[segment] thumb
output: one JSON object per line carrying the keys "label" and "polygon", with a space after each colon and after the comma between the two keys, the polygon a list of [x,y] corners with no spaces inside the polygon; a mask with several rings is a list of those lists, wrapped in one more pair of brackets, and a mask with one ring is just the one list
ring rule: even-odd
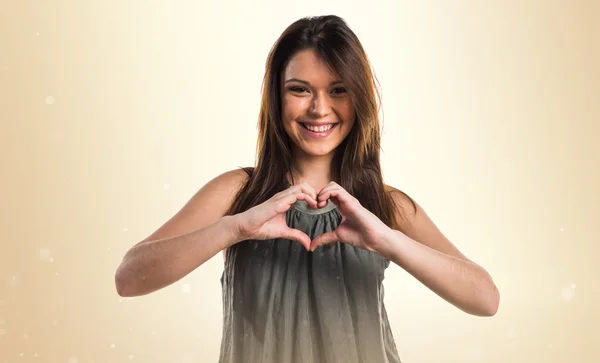
{"label": "thumb", "polygon": [[284,232],[284,238],[292,240],[295,240],[299,242],[304,246],[306,250],[309,250],[310,248],[311,241],[308,235],[297,229],[291,228],[288,227]]}
{"label": "thumb", "polygon": [[318,247],[322,245],[333,243],[338,241],[339,239],[337,235],[336,236],[335,231],[331,231],[322,234],[317,237],[311,241],[310,248],[311,251],[313,251]]}

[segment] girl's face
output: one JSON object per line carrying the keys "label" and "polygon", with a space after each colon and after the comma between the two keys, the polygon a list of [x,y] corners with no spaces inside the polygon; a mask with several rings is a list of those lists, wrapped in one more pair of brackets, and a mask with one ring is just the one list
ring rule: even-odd
{"label": "girl's face", "polygon": [[345,88],[342,81],[337,75],[332,73],[326,65],[313,50],[305,50],[297,53],[291,58],[283,74],[281,92],[283,125],[286,132],[295,146],[295,151],[308,156],[323,156],[330,155],[335,149],[348,135],[355,121],[355,112],[353,103]]}

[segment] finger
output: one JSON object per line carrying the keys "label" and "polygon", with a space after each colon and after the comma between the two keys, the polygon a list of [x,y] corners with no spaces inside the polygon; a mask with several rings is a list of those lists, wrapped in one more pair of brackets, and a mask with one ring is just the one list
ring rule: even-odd
{"label": "finger", "polygon": [[277,202],[277,213],[282,213],[290,209],[291,206],[298,200],[305,200],[308,204],[312,206],[316,206],[317,204],[316,200],[309,195],[298,190],[295,194],[289,194],[280,198]]}
{"label": "finger", "polygon": [[307,251],[310,249],[311,242],[310,238],[306,234],[299,230],[291,228],[287,228],[284,233],[283,238],[284,238],[297,241],[301,243]]}
{"label": "finger", "polygon": [[317,202],[315,198],[312,197],[312,196],[301,191],[296,194],[292,196],[295,198],[292,202],[291,200],[292,205],[296,200],[303,200],[307,202],[310,205],[314,207],[318,206],[317,205]]}
{"label": "finger", "polygon": [[325,202],[329,199],[333,198],[338,200],[339,202],[344,203],[351,202],[354,198],[346,191],[342,188],[338,186],[330,186],[332,187],[327,187],[322,190],[316,199],[320,202]]}
{"label": "finger", "polygon": [[317,198],[317,194],[311,186],[306,183],[301,183],[303,184],[294,185],[287,189],[281,192],[280,191],[279,198],[281,199],[285,199],[291,195],[297,195],[298,192],[301,192],[310,195],[315,202]]}
{"label": "finger", "polygon": [[322,189],[320,191],[317,196],[317,200],[326,200],[322,198],[324,195],[332,190],[337,188],[337,184],[335,184],[332,182]]}
{"label": "finger", "polygon": [[333,182],[329,184],[320,191],[317,197],[318,208],[319,207],[325,207],[327,204],[331,196],[330,191],[336,188],[337,184]]}
{"label": "finger", "polygon": [[316,200],[317,198],[317,194],[315,190],[306,182],[298,185],[301,190],[306,193],[312,196],[312,198]]}
{"label": "finger", "polygon": [[311,241],[310,248],[311,251],[314,251],[317,247],[328,244],[334,243],[340,240],[339,239],[338,237],[335,233],[335,231],[329,231],[331,232],[326,232],[320,235]]}

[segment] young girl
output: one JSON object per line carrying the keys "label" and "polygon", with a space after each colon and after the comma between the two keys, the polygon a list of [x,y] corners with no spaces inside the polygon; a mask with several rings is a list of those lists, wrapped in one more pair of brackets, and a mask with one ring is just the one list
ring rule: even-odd
{"label": "young girl", "polygon": [[494,316],[499,304],[499,293],[492,279],[484,269],[464,256],[437,228],[420,206],[404,193],[384,183],[380,166],[380,126],[378,116],[379,99],[368,59],[359,40],[342,19],[335,16],[302,18],[289,26],[278,39],[268,56],[259,121],[257,159],[254,167],[224,172],[203,186],[178,213],[151,235],[128,251],[114,276],[120,296],[137,296],[147,294],[174,283],[220,252],[224,251],[225,265],[221,279],[224,314],[220,362],[305,363],[400,362],[383,301],[383,275],[390,262],[397,264],[445,300],[467,313],[480,316]]}

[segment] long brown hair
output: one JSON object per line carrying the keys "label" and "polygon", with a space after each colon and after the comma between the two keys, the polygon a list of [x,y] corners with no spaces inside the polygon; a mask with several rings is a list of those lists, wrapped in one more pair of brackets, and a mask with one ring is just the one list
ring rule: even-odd
{"label": "long brown hair", "polygon": [[381,97],[376,86],[376,80],[365,52],[358,38],[342,18],[332,15],[301,18],[287,27],[273,46],[268,55],[262,89],[262,98],[258,123],[258,137],[255,166],[242,168],[250,175],[245,185],[241,187],[227,214],[239,213],[265,201],[290,185],[288,179],[291,174],[293,161],[289,138],[283,127],[282,118],[280,83],[283,72],[292,56],[300,50],[314,49],[330,68],[336,72],[342,79],[355,107],[355,123],[349,134],[335,151],[332,167],[332,178],[386,224],[393,228],[398,228],[395,212],[396,207],[391,196],[392,190],[387,190],[384,183],[380,163],[380,141],[381,129],[378,115]]}

